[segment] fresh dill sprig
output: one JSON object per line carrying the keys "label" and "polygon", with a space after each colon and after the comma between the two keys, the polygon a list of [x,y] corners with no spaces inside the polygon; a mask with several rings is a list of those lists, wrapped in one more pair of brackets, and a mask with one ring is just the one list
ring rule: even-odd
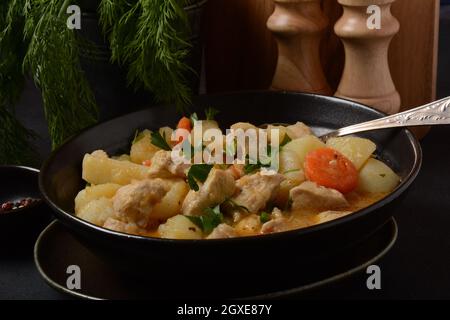
{"label": "fresh dill sprig", "polygon": [[85,127],[95,123],[98,111],[93,92],[81,69],[75,31],[67,29],[65,12],[70,0],[26,0],[25,13],[27,21],[25,25],[25,37],[30,40],[29,46],[24,59],[23,70],[29,70],[36,84],[41,90],[45,114],[47,120],[53,148],[57,147],[68,137],[78,132]]}
{"label": "fresh dill sprig", "polygon": [[19,35],[23,33],[24,23],[23,8],[25,0],[3,0],[0,5],[0,136],[2,140],[0,144],[0,164],[24,164],[29,165],[36,164],[36,153],[29,142],[35,138],[35,134],[31,131],[26,129],[15,117],[13,107],[20,97],[23,87],[24,79],[21,68],[25,49],[25,44]]}
{"label": "fresh dill sprig", "polygon": [[[2,139],[0,146],[0,163],[25,163],[23,159],[30,158],[31,149],[28,142],[34,135],[18,122],[14,115],[14,105],[19,98],[23,88],[24,74],[30,74],[41,92],[53,148],[59,145],[67,138],[83,128],[96,122],[98,113],[94,95],[80,65],[80,54],[87,48],[89,54],[96,54],[93,47],[66,26],[66,8],[74,1],[68,0],[0,0],[0,135]],[[194,72],[185,61],[191,47],[187,40],[189,35],[189,26],[184,6],[191,4],[193,0],[102,0],[99,8],[100,20],[105,34],[109,37],[113,60],[128,67],[128,81],[137,87],[141,86],[153,92],[158,101],[173,103],[181,108],[190,103],[191,93],[185,78],[188,72]]]}
{"label": "fresh dill sprig", "polygon": [[23,10],[24,0],[7,0],[0,5],[0,103],[10,106],[14,104],[19,98],[23,88],[24,78],[21,71],[21,64],[24,55],[25,45],[19,35],[23,33],[24,23]]}
{"label": "fresh dill sprig", "polygon": [[192,93],[186,81],[186,74],[193,71],[186,62],[190,47],[188,40],[189,30],[189,23],[183,6],[190,2],[186,0],[144,0],[126,1],[102,0],[99,8],[101,24],[105,32],[109,32],[109,39],[112,52],[112,60],[128,67],[128,82],[137,88],[142,87],[152,92],[158,101],[168,103],[174,103],[178,108],[182,109],[190,103]]}

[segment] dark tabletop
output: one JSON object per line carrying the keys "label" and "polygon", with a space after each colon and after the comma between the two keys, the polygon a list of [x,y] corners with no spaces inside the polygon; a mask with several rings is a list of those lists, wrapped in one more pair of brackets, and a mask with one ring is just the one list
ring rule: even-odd
{"label": "dark tabletop", "polygon": [[[433,129],[422,142],[424,158],[422,170],[398,212],[394,212],[399,228],[399,238],[393,249],[380,261],[382,289],[374,291],[367,290],[364,276],[348,279],[326,290],[320,290],[313,295],[319,298],[334,298],[407,299],[411,298],[422,299],[450,298],[450,126]],[[0,299],[57,299],[66,298],[46,285],[35,268],[32,257],[32,244],[26,248],[13,254],[0,255]],[[41,135],[38,148],[44,157],[50,150],[38,92],[29,84],[17,112],[26,125],[31,127]],[[438,91],[440,96],[450,95],[450,17],[450,7],[442,9]]]}

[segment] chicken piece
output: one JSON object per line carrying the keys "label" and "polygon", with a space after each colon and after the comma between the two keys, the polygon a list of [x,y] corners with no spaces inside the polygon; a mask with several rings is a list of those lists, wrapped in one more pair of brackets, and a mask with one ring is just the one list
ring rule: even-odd
{"label": "chicken piece", "polygon": [[281,210],[275,207],[272,212],[271,215],[271,220],[264,223],[261,228],[260,231],[261,234],[265,234],[272,233],[281,232],[285,231],[290,230],[288,222],[289,222],[289,218],[285,216]]}
{"label": "chicken piece", "polygon": [[234,228],[225,223],[218,225],[207,237],[206,239],[216,239],[233,238],[238,236],[238,235]]}
{"label": "chicken piece", "polygon": [[328,210],[330,211],[325,211],[318,214],[314,217],[314,222],[317,224],[328,222],[345,216],[352,213],[351,211],[334,211]]}
{"label": "chicken piece", "polygon": [[243,176],[245,175],[244,166],[243,164],[233,164],[226,170],[228,171],[232,174],[235,179],[239,179]]}
{"label": "chicken piece", "polygon": [[113,218],[108,218],[103,225],[103,227],[111,230],[124,233],[133,234],[139,235],[144,233],[145,231],[137,226],[136,224],[132,223],[126,223]]}
{"label": "chicken piece", "polygon": [[186,178],[186,173],[190,166],[190,164],[186,164],[180,161],[179,163],[174,161],[172,157],[171,151],[159,150],[161,151],[156,152],[151,160],[151,164],[148,175],[149,178],[171,178],[175,177]]}
{"label": "chicken piece", "polygon": [[317,185],[315,182],[307,181],[294,188],[290,190],[290,197],[292,200],[292,210],[307,209],[326,209],[330,210],[335,209],[348,207],[349,205],[343,194],[336,190]]}
{"label": "chicken piece", "polygon": [[205,182],[198,191],[190,190],[183,202],[182,209],[183,214],[188,215],[202,215],[206,208],[215,206],[223,202],[234,194],[235,188],[235,181],[232,174],[225,170],[213,168],[210,172]]}
{"label": "chicken piece", "polygon": [[275,207],[272,211],[271,215],[272,219],[282,218],[284,217],[283,213],[279,208]]}
{"label": "chicken piece", "polygon": [[239,210],[233,210],[235,211],[226,212],[232,217],[232,221],[236,223],[237,222],[238,222],[246,216],[248,214],[245,212],[243,212]]}
{"label": "chicken piece", "polygon": [[147,179],[139,181],[135,181],[128,185],[123,186],[118,190],[113,198],[113,207],[117,219],[126,223],[135,223],[138,227],[146,228],[151,219],[151,213],[154,205],[160,202],[163,197],[167,194],[171,186],[170,182],[157,178],[159,179]]}
{"label": "chicken piece", "polygon": [[243,236],[247,236],[254,235],[258,234],[261,228],[261,225],[260,216],[259,216],[255,214],[251,214],[243,218],[236,224],[235,228],[238,234]]}
{"label": "chicken piece", "polygon": [[278,232],[289,231],[288,220],[287,218],[277,218],[264,223],[262,226],[261,230],[261,234],[276,233]]}
{"label": "chicken piece", "polygon": [[236,181],[236,186],[239,191],[232,199],[237,205],[245,207],[248,209],[249,213],[257,213],[262,209],[266,207],[267,203],[275,197],[281,183],[286,178],[281,174],[264,175],[259,172],[252,175],[247,175]]}
{"label": "chicken piece", "polygon": [[311,135],[312,133],[310,128],[303,123],[301,122],[297,122],[297,123],[293,125],[287,126],[287,131],[289,136],[292,140],[300,138],[307,135]]}

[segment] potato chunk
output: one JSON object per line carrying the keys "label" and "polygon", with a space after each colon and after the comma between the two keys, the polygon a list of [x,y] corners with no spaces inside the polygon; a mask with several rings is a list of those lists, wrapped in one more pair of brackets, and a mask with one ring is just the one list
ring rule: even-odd
{"label": "potato chunk", "polygon": [[394,190],[399,183],[400,179],[398,175],[390,168],[384,163],[378,160],[371,158],[367,162],[363,167],[360,172],[359,177],[359,181],[358,190],[360,191],[372,193],[388,193]]}
{"label": "potato chunk", "polygon": [[133,180],[140,180],[145,179],[149,171],[150,168],[127,161],[121,161],[112,159],[105,157],[97,157],[90,154],[86,154],[83,160],[82,171],[82,178],[89,183],[97,185],[99,184],[112,183],[123,185],[129,184]]}
{"label": "potato chunk", "polygon": [[303,165],[307,154],[310,152],[320,148],[325,147],[325,145],[320,139],[312,135],[308,135],[303,137],[293,140],[286,144],[283,148],[283,150],[295,152],[297,154],[299,163],[301,167],[299,168],[303,169]]}
{"label": "potato chunk", "polygon": [[[131,161],[138,164],[142,164],[146,160],[151,160],[153,156],[156,152],[160,150],[160,149],[151,143],[151,131],[145,130],[139,133],[137,141],[133,143],[131,148],[130,155]],[[170,139],[170,135],[168,138]]]}
{"label": "potato chunk", "polygon": [[89,222],[95,224],[99,226],[103,226],[106,220],[114,216],[114,212],[112,203],[111,199],[106,198],[102,198],[91,201],[84,206],[78,211],[76,215],[80,218]]}
{"label": "potato chunk", "polygon": [[286,136],[287,134],[290,140],[289,132],[287,128],[283,126],[269,125],[266,130],[267,132],[267,141],[270,142],[272,141],[272,135],[276,136],[275,135],[276,130],[278,130],[278,140],[281,145],[286,138]]}
{"label": "potato chunk", "polygon": [[97,185],[93,186],[89,186],[79,192],[75,199],[75,213],[79,212],[82,208],[92,201],[102,198],[106,198],[109,199],[113,197],[118,189],[122,186],[118,184],[108,183],[106,184]]}
{"label": "potato chunk", "polygon": [[284,207],[287,203],[289,199],[289,191],[293,188],[297,186],[306,180],[305,175],[303,169],[303,164],[300,163],[299,157],[297,153],[291,150],[286,150],[282,147],[279,158],[280,160],[280,164],[279,173],[283,174],[286,178],[286,180],[282,181],[278,192],[275,199],[275,203],[279,206]]}
{"label": "potato chunk", "polygon": [[166,219],[176,215],[180,213],[183,202],[189,190],[187,183],[182,180],[174,182],[167,194],[163,197],[161,201],[153,207],[152,217],[156,219]]}
{"label": "potato chunk", "polygon": [[167,222],[159,226],[158,231],[161,237],[161,238],[178,239],[202,239],[203,234],[200,228],[193,223],[186,217],[182,215],[177,215],[167,220]]}
{"label": "potato chunk", "polygon": [[279,173],[284,174],[288,176],[290,173],[302,170],[303,166],[298,155],[295,151],[283,148],[282,148],[279,154]]}
{"label": "potato chunk", "polygon": [[338,151],[348,158],[355,166],[358,171],[376,150],[376,145],[371,140],[355,137],[340,137],[338,138],[331,138],[326,142],[327,146]]}

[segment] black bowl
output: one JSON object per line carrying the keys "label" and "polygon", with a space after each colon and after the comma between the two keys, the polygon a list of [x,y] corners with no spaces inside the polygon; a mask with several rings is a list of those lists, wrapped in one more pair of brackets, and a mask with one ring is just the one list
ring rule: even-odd
{"label": "black bowl", "polygon": [[[402,182],[394,191],[382,200],[369,207],[346,217],[327,223],[303,229],[255,237],[214,240],[174,240],[143,237],[119,233],[93,225],[74,216],[74,197],[84,186],[81,176],[81,165],[84,154],[101,148],[113,155],[128,149],[136,129],[148,128],[152,129],[175,124],[180,115],[171,107],[149,109],[123,116],[88,129],[68,141],[51,155],[42,167],[40,175],[40,189],[46,200],[54,210],[57,217],[82,241],[98,254],[115,261],[114,265],[121,265],[132,272],[134,267],[159,266],[164,270],[175,269],[179,275],[196,270],[220,272],[222,276],[233,271],[252,270],[285,272],[293,259],[307,263],[320,262],[321,257],[353,245],[371,234],[381,226],[393,215],[400,204],[402,196],[418,174],[421,164],[421,151],[419,143],[408,130],[386,130],[364,134],[376,142],[379,148],[376,153],[401,176]],[[248,121],[255,124],[274,123],[292,123],[302,121],[319,131],[336,128],[381,117],[383,114],[368,107],[352,102],[332,97],[298,93],[266,92],[247,92],[221,95],[201,96],[196,99],[191,110],[202,114],[203,109],[212,106],[221,111],[217,117],[223,129],[238,121]]]}
{"label": "black bowl", "polygon": [[0,166],[0,203],[4,203],[9,201],[16,202],[26,198],[39,199],[41,200],[28,206],[0,214],[0,231],[1,247],[15,247],[20,242],[28,242],[29,239],[34,239],[50,221],[51,213],[42,198],[38,185],[38,180],[39,170],[30,167],[6,165],[7,166]]}

